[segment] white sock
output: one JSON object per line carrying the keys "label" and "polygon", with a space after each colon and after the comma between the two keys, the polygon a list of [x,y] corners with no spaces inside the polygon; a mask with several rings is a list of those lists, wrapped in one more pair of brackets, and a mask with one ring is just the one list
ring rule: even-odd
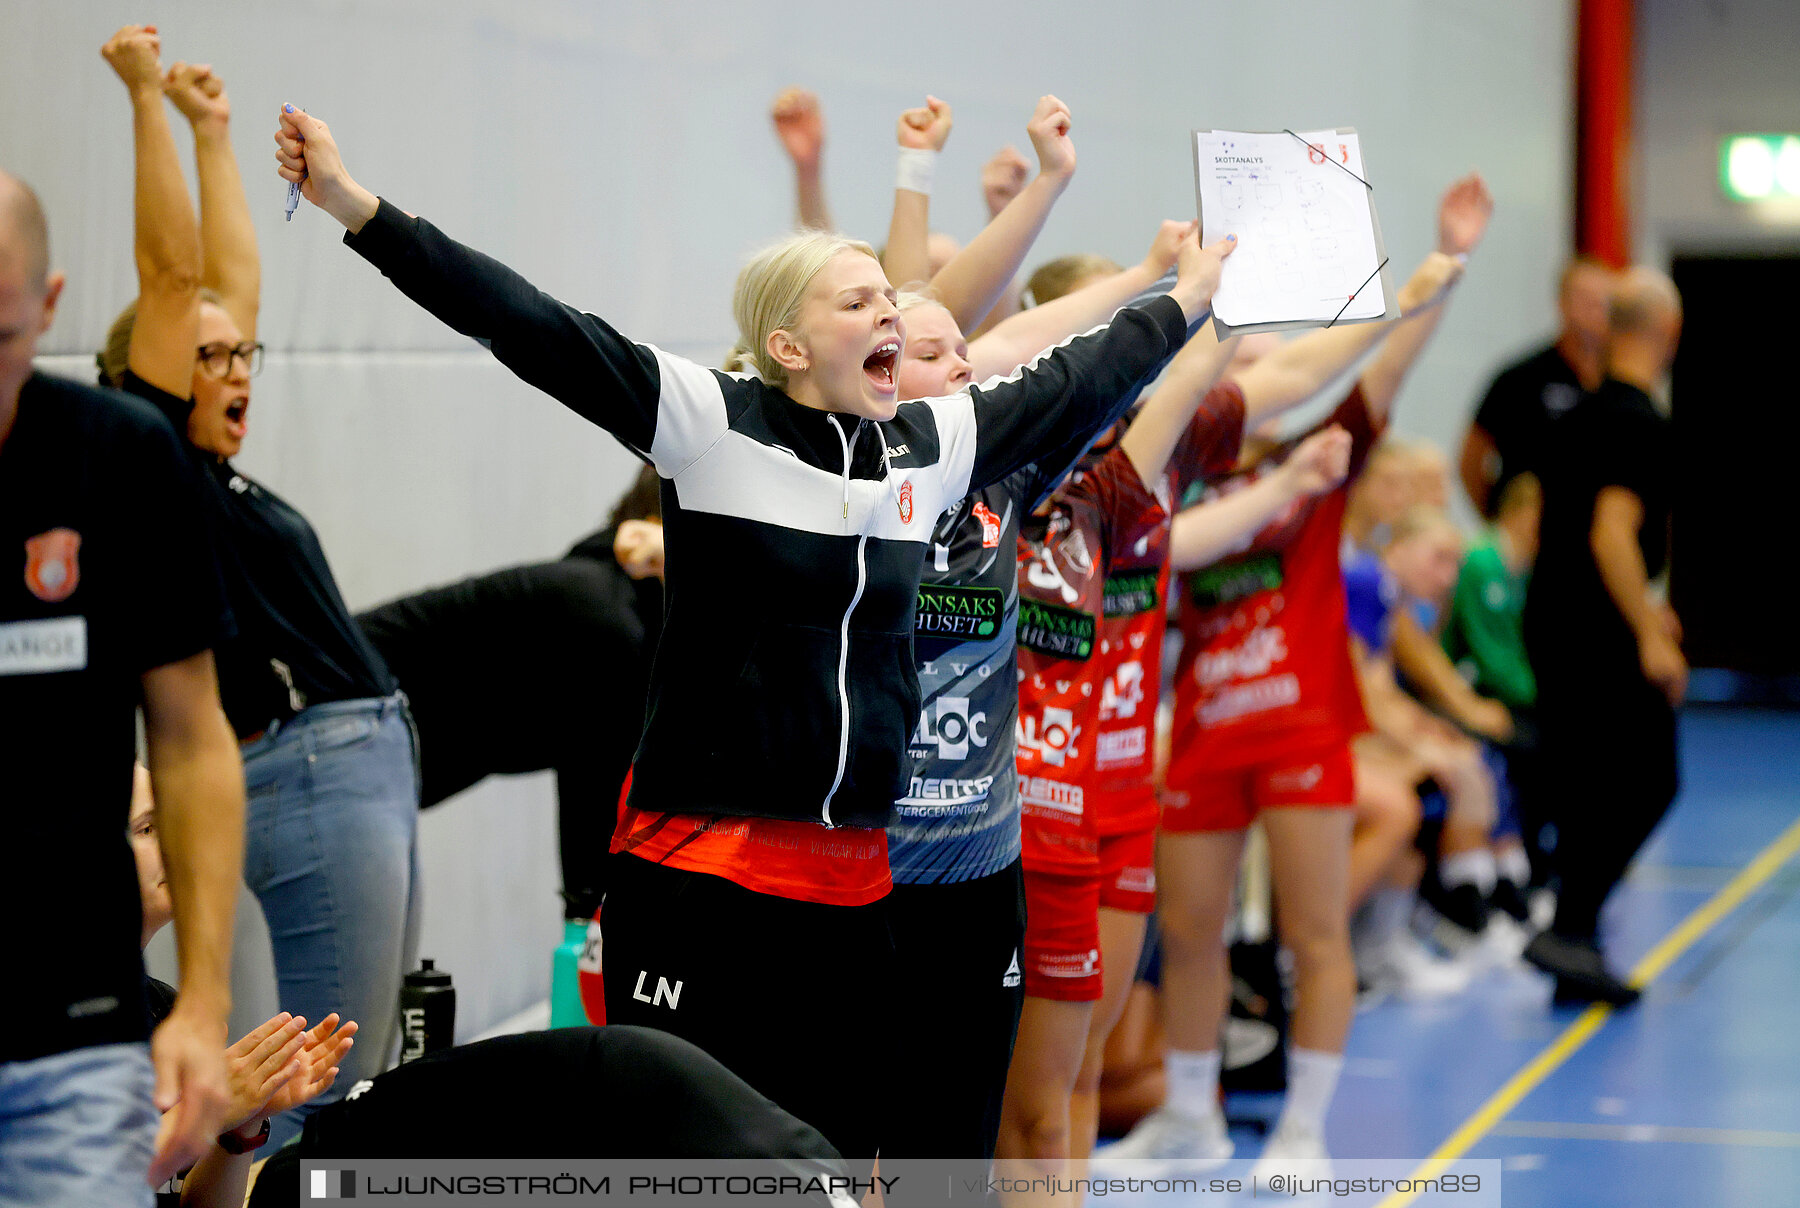
{"label": "white sock", "polygon": [[1218,1095],[1221,1060],[1220,1051],[1216,1049],[1205,1051],[1169,1050],[1164,1058],[1167,1083],[1167,1106],[1176,1113],[1194,1119],[1205,1119],[1218,1109]]}
{"label": "white sock", "polygon": [[1439,867],[1440,878],[1446,887],[1454,887],[1464,884],[1473,884],[1484,897],[1491,893],[1497,881],[1497,868],[1494,854],[1488,848],[1476,848],[1441,859]]}
{"label": "white sock", "polygon": [[1341,1054],[1295,1048],[1289,1051],[1287,1070],[1287,1090],[1283,1112],[1277,1131],[1291,1123],[1305,1128],[1318,1136],[1323,1136],[1325,1115],[1343,1065]]}
{"label": "white sock", "polygon": [[1528,858],[1523,848],[1518,846],[1508,846],[1501,849],[1496,856],[1497,871],[1500,878],[1510,881],[1516,886],[1523,888],[1530,880],[1530,867]]}

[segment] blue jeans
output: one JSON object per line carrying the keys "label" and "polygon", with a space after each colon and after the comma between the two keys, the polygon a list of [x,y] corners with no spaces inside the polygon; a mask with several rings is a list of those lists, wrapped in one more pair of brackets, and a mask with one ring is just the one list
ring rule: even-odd
{"label": "blue jeans", "polygon": [[417,780],[413,737],[402,694],[390,697],[333,702],[308,708],[242,748],[247,794],[245,881],[260,903],[269,930],[281,1008],[316,1024],[332,1011],[360,1025],[355,1044],[328,1094],[271,1122],[271,1144],[280,1145],[298,1134],[307,1115],[390,1066],[397,1047],[400,983],[416,952],[418,924]]}
{"label": "blue jeans", "polygon": [[153,1072],[145,1043],[93,1045],[33,1060],[0,1063],[0,1206],[7,1208],[85,1208],[95,1205],[150,1207],[153,1194],[147,1180],[159,1118],[152,1105]]}

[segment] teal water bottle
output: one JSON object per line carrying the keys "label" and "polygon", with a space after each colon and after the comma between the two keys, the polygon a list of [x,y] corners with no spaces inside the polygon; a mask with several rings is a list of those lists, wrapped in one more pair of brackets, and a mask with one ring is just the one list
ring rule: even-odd
{"label": "teal water bottle", "polygon": [[580,990],[578,965],[587,937],[589,919],[566,919],[564,940],[556,949],[553,956],[550,997],[550,1028],[586,1026],[588,1021]]}

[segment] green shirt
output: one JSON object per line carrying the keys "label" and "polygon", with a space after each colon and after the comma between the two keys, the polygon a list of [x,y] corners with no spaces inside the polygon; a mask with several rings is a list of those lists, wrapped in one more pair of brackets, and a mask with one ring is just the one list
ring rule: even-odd
{"label": "green shirt", "polygon": [[1536,681],[1527,658],[1522,632],[1522,617],[1528,576],[1510,572],[1499,551],[1496,537],[1491,534],[1470,549],[1458,580],[1442,639],[1447,655],[1460,666],[1474,671],[1473,687],[1481,694],[1497,699],[1510,709],[1529,708],[1536,702]]}

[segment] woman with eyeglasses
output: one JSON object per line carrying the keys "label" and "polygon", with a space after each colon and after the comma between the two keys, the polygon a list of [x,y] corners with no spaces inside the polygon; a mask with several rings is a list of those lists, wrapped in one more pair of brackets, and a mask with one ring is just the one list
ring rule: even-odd
{"label": "woman with eyeglasses", "polygon": [[[217,650],[220,697],[242,745],[247,794],[245,877],[269,924],[281,1009],[314,1020],[336,1010],[364,1027],[335,1087],[311,1111],[386,1067],[395,1043],[399,986],[415,946],[417,786],[409,718],[394,678],[347,611],[313,527],[291,505],[232,466],[247,435],[252,379],[262,366],[262,346],[255,339],[261,269],[252,222],[229,139],[229,100],[208,67],[177,63],[164,74],[154,27],[128,27],[111,38],[103,53],[131,94],[136,156],[136,250],[140,296],[115,322],[99,359],[102,380],[159,405],[206,470],[208,509],[237,634]],[[195,138],[202,221],[196,225],[163,103],[165,96],[190,120]],[[276,1144],[297,1133],[303,1121],[289,1113],[270,1128]]]}

